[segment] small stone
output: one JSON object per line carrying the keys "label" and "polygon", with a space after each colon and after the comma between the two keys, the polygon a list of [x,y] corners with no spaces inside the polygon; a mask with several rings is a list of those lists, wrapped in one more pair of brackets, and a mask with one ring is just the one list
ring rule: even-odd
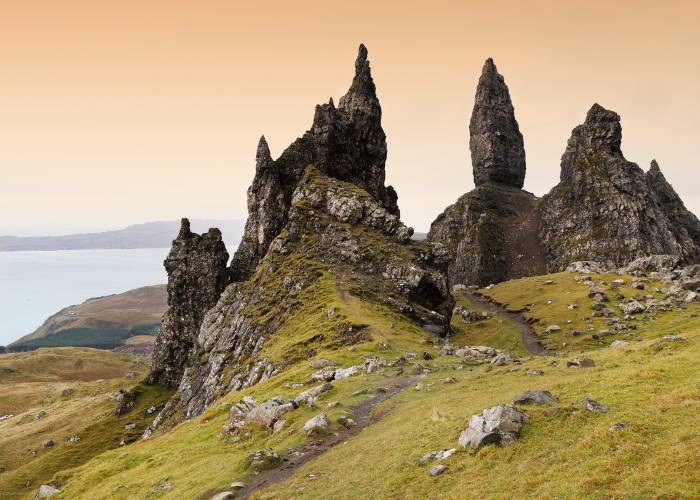
{"label": "small stone", "polygon": [[687,339],[684,338],[677,335],[668,335],[663,337],[663,340],[671,342],[687,342]]}
{"label": "small stone", "polygon": [[451,384],[456,383],[456,379],[453,377],[449,377],[443,380],[444,385],[445,384]]}
{"label": "small stone", "polygon": [[546,416],[551,417],[559,416],[562,412],[561,408],[557,407],[553,407],[545,410],[545,412],[544,412]]}
{"label": "small stone", "polygon": [[46,441],[42,444],[43,449],[44,448],[49,448],[54,446],[55,444],[53,440],[51,439],[50,439]]}
{"label": "small stone", "polygon": [[153,405],[151,405],[146,411],[147,414],[152,414],[158,409]]}
{"label": "small stone", "polygon": [[588,397],[583,400],[582,405],[583,409],[590,412],[597,413],[608,413],[608,407]]}
{"label": "small stone", "polygon": [[136,423],[135,423],[132,422],[125,425],[125,430],[132,430],[136,428]]}
{"label": "small stone", "polygon": [[422,355],[424,360],[432,360],[433,358],[433,357],[429,352],[425,351],[424,351]]}
{"label": "small stone", "polygon": [[567,362],[567,367],[574,368],[587,368],[594,367],[595,365],[594,361],[590,359],[586,358],[576,358]]}
{"label": "small stone", "polygon": [[212,496],[209,500],[227,500],[235,498],[235,494],[231,491],[225,491],[216,494]]}
{"label": "small stone", "polygon": [[525,371],[525,375],[530,376],[542,376],[544,375],[544,371],[540,370],[532,369],[528,369]]}
{"label": "small stone", "polygon": [[246,487],[246,484],[242,482],[238,481],[230,484],[230,487],[235,490],[236,489],[242,489]]}
{"label": "small stone", "polygon": [[540,405],[545,404],[551,404],[557,402],[558,398],[554,396],[551,392],[543,390],[529,390],[515,398],[514,403],[517,404],[536,404]]}
{"label": "small stone", "polygon": [[437,476],[442,474],[447,471],[448,467],[446,465],[440,464],[434,466],[430,468],[429,472],[430,476]]}
{"label": "small stone", "polygon": [[560,331],[562,329],[557,325],[551,325],[546,328],[546,333],[552,333]]}
{"label": "small stone", "polygon": [[420,391],[420,390],[424,389],[424,384],[420,383],[417,383],[414,388],[416,391]]}
{"label": "small stone", "polygon": [[50,485],[43,484],[45,485],[41,485],[36,494],[36,498],[49,498],[54,496],[60,493],[59,489]]}
{"label": "small stone", "polygon": [[611,348],[618,349],[626,347],[630,344],[629,343],[625,341],[619,340],[613,341],[610,345]]}
{"label": "small stone", "polygon": [[619,422],[621,423],[616,423],[612,425],[609,429],[610,432],[614,432],[622,430],[628,427],[629,426],[625,423],[623,423]]}
{"label": "small stone", "polygon": [[81,438],[77,435],[73,435],[69,438],[69,442],[73,444],[75,444],[79,442]]}
{"label": "small stone", "polygon": [[322,413],[310,419],[303,425],[302,429],[307,435],[322,434],[327,433],[329,426],[329,422],[326,413]]}
{"label": "small stone", "polygon": [[324,358],[320,358],[309,362],[309,366],[313,368],[322,368],[331,366],[335,366],[334,362]]}

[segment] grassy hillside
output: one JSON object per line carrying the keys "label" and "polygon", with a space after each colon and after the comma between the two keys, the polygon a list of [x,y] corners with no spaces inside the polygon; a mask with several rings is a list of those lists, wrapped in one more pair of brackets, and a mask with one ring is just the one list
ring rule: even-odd
{"label": "grassy hillside", "polygon": [[[700,357],[699,303],[639,320],[637,330],[594,340],[591,332],[570,338],[567,332],[591,313],[586,287],[575,280],[575,274],[563,274],[512,281],[480,292],[517,309],[532,304],[528,313],[539,335],[554,320],[563,330],[542,337],[559,355],[529,356],[518,343],[518,331],[498,317],[466,324],[456,317],[453,322],[460,330],[451,342],[458,345],[483,344],[509,348],[521,361],[503,366],[465,362],[454,356],[438,356],[439,347],[429,335],[382,307],[341,292],[330,283],[323,290],[325,303],[333,303],[339,314],[358,324],[366,324],[370,334],[365,342],[351,347],[320,345],[316,356],[334,360],[341,368],[360,363],[368,353],[392,362],[410,350],[419,355],[399,365],[333,382],[333,389],[321,395],[314,408],[301,407],[285,415],[286,428],[278,433],[256,430],[238,437],[222,434],[230,406],[247,394],[262,402],[276,395],[293,396],[313,385],[295,388],[289,384],[304,383],[315,369],[304,362],[295,363],[269,381],[223,398],[198,418],[179,425],[165,434],[106,452],[80,466],[57,471],[51,482],[63,490],[59,498],[204,498],[229,488],[233,481],[253,482],[261,478],[249,466],[249,453],[268,447],[291,459],[290,449],[300,450],[321,438],[307,438],[300,428],[307,419],[321,412],[328,413],[332,434],[345,432],[335,419],[408,375],[425,374],[416,388],[412,386],[372,409],[376,419],[359,433],[304,464],[286,480],[252,492],[255,498],[514,498],[690,498],[700,496],[700,436],[695,430],[700,401],[697,362]],[[554,405],[520,407],[531,417],[518,442],[506,448],[488,446],[477,451],[458,448],[457,439],[472,415],[497,404],[511,402],[518,394],[531,389],[548,389],[560,400]],[[449,470],[434,478],[418,460],[425,453],[457,447],[457,453],[442,462]],[[294,345],[292,329],[265,348],[272,356]],[[608,413],[596,414],[581,410],[581,400],[589,396],[610,407]],[[592,369],[567,368],[567,360],[582,355],[596,362]],[[36,483],[29,488],[12,490],[18,498],[29,498],[36,490]],[[313,324],[303,322],[303,310],[297,327],[303,336]],[[629,343],[621,348],[609,348],[610,340],[624,338]],[[620,421],[628,426],[617,433],[609,428]],[[662,339],[671,333],[687,340],[675,342]],[[612,276],[595,276],[595,281],[609,281]],[[434,359],[421,359],[424,350]],[[565,307],[577,301],[577,310]]]}
{"label": "grassy hillside", "polygon": [[[162,406],[170,392],[156,387],[140,388],[139,381],[148,371],[148,360],[100,350],[79,348],[56,348],[0,356],[0,416],[13,415],[0,422],[0,498],[12,498],[25,491],[28,485],[35,490],[41,483],[50,479],[57,471],[80,464],[107,449],[118,446],[121,440],[132,441],[138,438],[152,418],[144,410],[153,403]],[[133,411],[121,417],[114,416],[114,408],[120,403],[115,399],[120,390],[139,392],[140,396]],[[133,430],[125,433],[124,426],[127,421],[139,423]],[[77,434],[81,440],[73,444],[67,440]],[[141,411],[136,417],[130,413]]]}
{"label": "grassy hillside", "polygon": [[50,347],[83,346],[109,349],[124,344],[125,339],[137,335],[154,335],[157,331],[163,314],[167,306],[167,294],[165,285],[156,285],[136,289],[123,293],[88,300],[81,304],[68,307],[51,316],[35,331],[10,345],[10,350],[28,350],[40,347]]}

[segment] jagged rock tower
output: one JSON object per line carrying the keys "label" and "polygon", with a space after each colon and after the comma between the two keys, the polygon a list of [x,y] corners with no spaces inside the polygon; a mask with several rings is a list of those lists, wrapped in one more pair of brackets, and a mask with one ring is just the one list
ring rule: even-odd
{"label": "jagged rock tower", "polygon": [[453,205],[447,208],[432,224],[428,237],[430,241],[443,243],[450,252],[449,277],[452,284],[488,284],[544,271],[545,266],[543,249],[533,228],[537,228],[539,219],[536,209],[534,195],[522,189],[526,172],[523,138],[516,119],[508,88],[503,78],[498,72],[492,59],[487,59],[478,83],[473,111],[469,127],[471,155],[476,188],[463,196]]}
{"label": "jagged rock tower", "polygon": [[463,196],[433,222],[428,237],[430,241],[443,243],[450,253],[449,276],[451,284],[472,284],[483,285],[520,277],[564,270],[570,262],[581,260],[596,260],[611,267],[624,265],[641,256],[667,254],[678,256],[685,263],[700,262],[700,221],[685,208],[680,198],[664,177],[655,161],[646,175],[636,164],[626,161],[621,150],[622,132],[619,115],[596,104],[590,109],[583,124],[574,129],[561,161],[560,183],[540,200],[522,189],[525,173],[525,155],[522,137],[515,116],[508,89],[492,60],[488,58],[479,81],[470,126],[470,147],[476,188]]}
{"label": "jagged rock tower", "polygon": [[317,105],[311,129],[287,148],[277,160],[273,160],[264,137],[260,139],[256,160],[256,175],[248,191],[248,204],[249,216],[241,244],[235,254],[231,266],[234,281],[242,281],[249,278],[266,252],[271,242],[287,222],[293,191],[308,165],[313,165],[320,171],[330,176],[350,182],[367,191],[390,213],[399,216],[396,191],[390,186],[385,186],[385,165],[387,153],[386,137],[381,125],[381,109],[372,77],[366,47],[361,44],[355,66],[355,74],[350,89],[340,100],[337,109],[331,99],[329,104]]}
{"label": "jagged rock tower", "polygon": [[614,266],[623,266],[638,257],[659,254],[678,255],[684,262],[692,263],[700,261],[700,222],[684,205],[680,198],[663,176],[655,160],[646,175],[636,164],[626,160],[621,150],[622,130],[618,114],[595,103],[588,112],[584,123],[574,128],[561,161],[560,183],[542,199],[543,241],[546,251],[549,271],[561,270],[570,262],[577,260],[594,260]]}
{"label": "jagged rock tower", "polygon": [[[244,235],[228,271],[220,247],[191,241],[209,241],[209,236],[195,237],[185,229],[174,243],[168,262],[170,300],[165,325],[159,337],[151,380],[177,384],[178,392],[154,422],[154,427],[198,415],[221,395],[253,385],[278,373],[288,365],[313,356],[317,347],[343,346],[371,340],[374,325],[353,323],[353,312],[358,301],[409,321],[413,328],[441,336],[448,334],[452,303],[446,274],[447,256],[442,247],[410,240],[413,230],[400,222],[396,192],[385,184],[386,137],[381,126],[381,111],[364,45],[360,46],[351,87],[335,108],[333,101],[316,107],[312,128],[274,160],[264,137],[257,147],[255,176],[248,192],[249,215]],[[196,318],[184,314],[196,310]]]}

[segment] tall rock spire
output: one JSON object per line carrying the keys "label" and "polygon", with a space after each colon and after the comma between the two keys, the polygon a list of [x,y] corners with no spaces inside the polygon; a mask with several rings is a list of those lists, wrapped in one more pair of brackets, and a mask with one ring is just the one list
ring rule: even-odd
{"label": "tall rock spire", "polygon": [[264,135],[260,137],[257,149],[256,156],[256,170],[259,170],[260,168],[272,163],[273,161],[268,144]]}
{"label": "tall rock spire", "polygon": [[489,58],[485,63],[477,87],[474,106],[469,128],[470,134],[470,146],[475,186],[491,182],[519,188],[523,188],[526,168],[523,138],[516,119],[508,88],[502,75],[498,73],[493,60]]}

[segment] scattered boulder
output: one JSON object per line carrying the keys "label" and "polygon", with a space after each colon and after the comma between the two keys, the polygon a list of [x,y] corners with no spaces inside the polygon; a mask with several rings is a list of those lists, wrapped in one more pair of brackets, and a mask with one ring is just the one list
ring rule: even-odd
{"label": "scattered boulder", "polygon": [[447,466],[443,464],[432,466],[429,471],[430,476],[437,476],[447,471],[448,467]]}
{"label": "scattered boulder", "polygon": [[301,393],[294,398],[294,402],[298,405],[304,404],[307,406],[312,406],[321,393],[330,391],[333,387],[333,385],[329,383],[325,383],[308,390]]}
{"label": "scattered boulder", "polygon": [[134,430],[136,427],[136,423],[132,422],[125,425],[125,430]]}
{"label": "scattered boulder", "polygon": [[622,430],[628,427],[628,424],[624,423],[614,423],[609,429],[610,432],[614,432]]}
{"label": "scattered boulder", "polygon": [[74,393],[74,389],[70,388],[66,388],[62,390],[62,397],[69,397]]}
{"label": "scattered boulder", "polygon": [[595,365],[594,361],[588,358],[575,358],[567,362],[567,367],[574,368],[587,368],[594,367]]}
{"label": "scattered boulder", "polygon": [[557,325],[550,325],[546,328],[545,332],[548,333],[553,333],[561,331],[561,328]]}
{"label": "scattered boulder", "polygon": [[535,369],[526,369],[525,374],[525,375],[530,376],[542,376],[544,375],[544,371]]}
{"label": "scattered boulder", "polygon": [[335,363],[332,361],[324,358],[320,358],[309,362],[309,366],[313,368],[322,368],[331,366],[335,366]]}
{"label": "scattered boulder", "polygon": [[516,441],[523,426],[529,423],[529,417],[515,407],[508,405],[499,405],[484,410],[481,415],[473,415],[466,430],[461,433],[458,442],[460,446],[476,449],[487,444],[498,444],[504,446]]}
{"label": "scattered boulder", "polygon": [[454,454],[457,450],[454,448],[446,450],[438,451],[428,453],[422,456],[418,461],[419,465],[425,465],[432,461],[437,461],[442,460],[448,458]]}
{"label": "scattered boulder", "polygon": [[54,496],[60,493],[59,489],[55,487],[50,485],[45,484],[41,485],[36,494],[36,498],[49,498]]}
{"label": "scattered boulder", "polygon": [[360,365],[356,365],[348,368],[342,369],[337,369],[334,374],[334,379],[337,380],[350,377],[356,375],[360,373],[364,370],[364,366]]}
{"label": "scattered boulder", "polygon": [[258,450],[251,453],[247,456],[248,467],[254,470],[259,471],[270,469],[275,467],[281,463],[282,461],[278,454],[271,449],[269,447],[268,449]]}
{"label": "scattered boulder", "polygon": [[53,440],[52,439],[46,440],[48,441],[43,442],[42,447],[45,448],[49,448],[54,446],[55,444]]}
{"label": "scattered boulder", "polygon": [[514,403],[517,404],[535,404],[539,405],[556,403],[558,400],[550,391],[542,390],[529,390],[515,398]]}
{"label": "scattered boulder", "polygon": [[594,286],[590,287],[588,291],[588,297],[598,302],[606,302],[609,300],[605,291],[602,287],[594,285]]}
{"label": "scattered boulder", "polygon": [[322,413],[310,419],[303,425],[302,430],[308,435],[320,434],[324,434],[328,431],[329,427],[329,422],[326,413]]}
{"label": "scattered boulder", "polygon": [[47,414],[43,409],[36,414],[34,416],[34,420],[37,421],[42,419],[46,417]]}
{"label": "scattered boulder", "polygon": [[636,300],[633,299],[625,303],[620,303],[618,306],[623,313],[631,315],[640,313],[645,311],[646,307],[642,304]]}
{"label": "scattered boulder", "polygon": [[326,366],[321,369],[313,373],[309,378],[309,382],[313,383],[316,382],[327,382],[331,381],[335,379],[336,372],[336,368],[333,366]]}
{"label": "scattered boulder", "polygon": [[582,403],[582,406],[584,410],[595,413],[608,413],[608,407],[596,401],[589,397],[585,397]]}
{"label": "scattered boulder", "polygon": [[231,491],[226,491],[215,494],[214,496],[210,497],[210,500],[227,500],[235,498],[235,494]]}
{"label": "scattered boulder", "polygon": [[592,261],[577,261],[571,263],[566,267],[565,271],[573,273],[596,274],[605,272],[604,267],[600,263]]}
{"label": "scattered boulder", "polygon": [[75,444],[77,443],[82,439],[76,434],[70,437],[68,441],[72,444]]}
{"label": "scattered boulder", "polygon": [[623,348],[628,346],[629,344],[627,341],[617,340],[613,342],[612,342],[610,346],[611,348],[618,349]]}

